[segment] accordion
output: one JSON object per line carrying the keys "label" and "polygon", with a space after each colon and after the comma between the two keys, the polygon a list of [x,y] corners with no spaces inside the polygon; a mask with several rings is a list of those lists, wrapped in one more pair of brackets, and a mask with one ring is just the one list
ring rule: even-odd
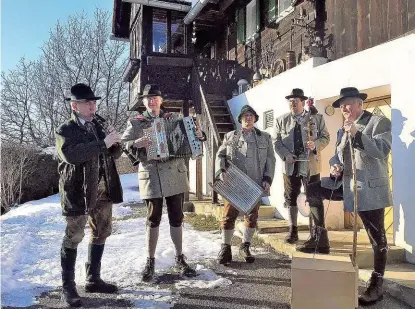
{"label": "accordion", "polygon": [[264,196],[263,188],[261,187],[231,162],[228,162],[229,165],[226,170],[226,176],[224,180],[216,179],[213,184],[209,183],[213,190],[215,191],[228,201],[240,211],[248,215],[252,210],[261,200],[262,196]]}
{"label": "accordion", "polygon": [[185,117],[174,116],[170,118],[158,118],[154,119],[150,127],[146,129],[143,129],[144,134],[151,142],[147,150],[147,160],[166,160],[169,158],[190,158],[194,159],[203,155],[203,149],[202,142],[195,136],[195,124],[192,116]]}

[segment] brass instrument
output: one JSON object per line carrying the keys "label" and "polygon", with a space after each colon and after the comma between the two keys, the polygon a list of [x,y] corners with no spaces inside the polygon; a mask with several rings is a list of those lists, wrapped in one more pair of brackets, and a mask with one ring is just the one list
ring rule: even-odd
{"label": "brass instrument", "polygon": [[[104,130],[107,134],[111,133],[109,129],[109,127],[106,122],[106,119],[99,115],[100,114],[95,113],[94,116],[94,118],[98,123]],[[135,158],[133,154],[128,151],[125,146],[126,145],[117,145],[120,146],[122,150],[127,156],[131,162],[133,166],[136,166],[141,162]]]}
{"label": "brass instrument", "polygon": [[[303,182],[304,192],[301,192],[297,199],[297,206],[300,213],[304,216],[309,218],[309,228],[311,233],[312,225],[313,225],[310,206],[306,197],[307,190],[307,186],[309,182],[310,176],[309,159],[311,150],[307,148],[306,153],[306,159],[307,169],[307,175]],[[312,116],[318,113],[317,109],[313,105],[313,98],[308,98],[307,102],[309,109],[307,120],[307,126],[306,130],[307,134],[307,142],[311,141],[312,132],[311,129],[311,124]]]}

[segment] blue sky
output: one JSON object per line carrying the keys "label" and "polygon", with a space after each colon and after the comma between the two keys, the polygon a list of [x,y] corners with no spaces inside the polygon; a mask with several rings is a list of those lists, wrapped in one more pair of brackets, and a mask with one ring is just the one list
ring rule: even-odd
{"label": "blue sky", "polygon": [[68,16],[75,13],[85,11],[88,15],[92,15],[96,7],[106,9],[112,12],[113,4],[113,0],[1,0],[1,70],[6,71],[15,67],[21,57],[31,60],[36,59],[41,53],[40,48],[49,36],[49,30],[55,26],[57,19],[66,23]]}

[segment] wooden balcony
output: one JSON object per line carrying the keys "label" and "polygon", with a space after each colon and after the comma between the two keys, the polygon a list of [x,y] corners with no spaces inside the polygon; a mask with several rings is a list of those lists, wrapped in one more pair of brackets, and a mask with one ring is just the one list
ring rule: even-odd
{"label": "wooden balcony", "polygon": [[[172,101],[180,101],[193,100],[192,87],[196,73],[203,88],[205,93],[211,95],[217,95],[230,99],[233,90],[237,89],[237,81],[243,78],[250,80],[253,74],[249,69],[242,67],[235,61],[227,61],[207,59],[194,59],[186,55],[171,55],[156,53],[152,53],[142,57],[139,63],[138,75],[128,75],[128,80],[135,80],[131,86],[136,88],[131,92],[130,101],[130,109],[134,106],[138,107],[141,103],[136,100],[137,93],[142,93],[143,89],[146,84],[157,84],[161,90],[163,94],[165,102]],[[201,108],[196,99],[195,104],[196,112],[200,113]]]}

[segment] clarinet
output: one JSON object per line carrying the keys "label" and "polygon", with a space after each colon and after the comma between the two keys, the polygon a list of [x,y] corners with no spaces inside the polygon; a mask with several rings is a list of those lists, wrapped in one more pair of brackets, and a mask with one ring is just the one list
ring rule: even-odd
{"label": "clarinet", "polygon": [[[127,156],[131,162],[133,166],[137,166],[140,162],[138,159],[137,161],[133,154],[129,152],[125,146],[126,145],[120,145],[118,142],[116,145],[121,147],[122,150]],[[106,120],[101,116],[99,114],[95,113],[94,116],[94,118],[98,123],[104,130],[107,134],[111,133],[107,124],[106,125]]]}

